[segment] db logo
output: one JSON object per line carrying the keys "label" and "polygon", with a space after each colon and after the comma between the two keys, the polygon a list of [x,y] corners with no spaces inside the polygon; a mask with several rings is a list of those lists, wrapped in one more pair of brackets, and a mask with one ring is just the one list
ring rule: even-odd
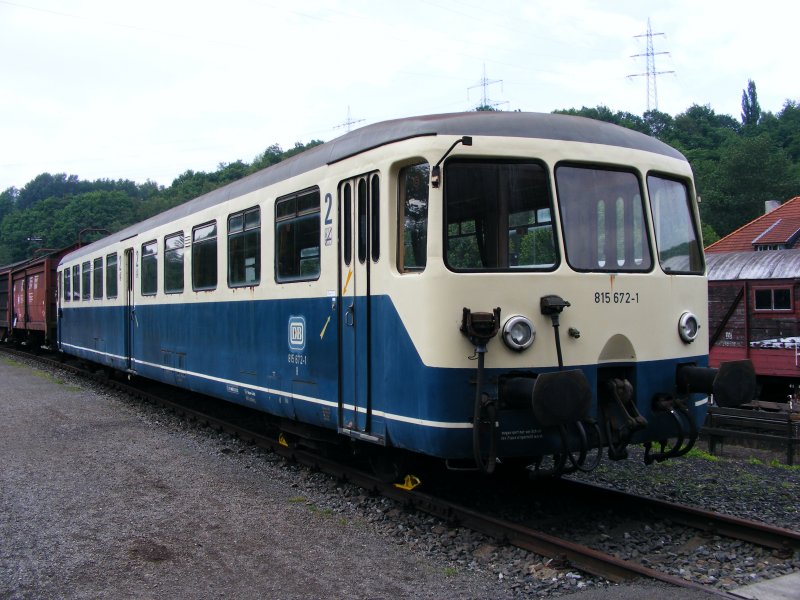
{"label": "db logo", "polygon": [[289,349],[294,352],[302,352],[305,348],[305,319],[301,316],[290,316],[289,320],[288,331]]}

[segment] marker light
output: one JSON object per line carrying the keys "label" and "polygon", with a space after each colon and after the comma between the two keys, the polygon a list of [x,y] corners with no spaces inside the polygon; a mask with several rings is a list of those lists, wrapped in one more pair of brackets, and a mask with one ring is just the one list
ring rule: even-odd
{"label": "marker light", "polygon": [[694,341],[698,334],[700,326],[696,316],[692,313],[687,311],[682,314],[679,320],[678,327],[678,331],[681,339],[686,343],[690,343]]}
{"label": "marker light", "polygon": [[505,344],[512,350],[521,352],[531,346],[535,338],[535,328],[533,324],[527,317],[516,315],[509,318],[505,323],[503,327],[502,336]]}

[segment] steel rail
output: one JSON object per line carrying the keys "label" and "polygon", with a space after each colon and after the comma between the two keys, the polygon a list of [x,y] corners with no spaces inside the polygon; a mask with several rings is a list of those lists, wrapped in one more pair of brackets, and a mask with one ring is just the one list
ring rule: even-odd
{"label": "steel rail", "polygon": [[633,494],[587,482],[571,480],[561,480],[558,485],[571,495],[581,493],[590,493],[593,499],[597,499],[609,504],[618,506],[623,503],[639,511],[650,509],[662,516],[690,527],[738,540],[745,541],[761,546],[785,552],[800,550],[800,532],[763,523],[744,519],[683,504],[676,504],[660,499]]}

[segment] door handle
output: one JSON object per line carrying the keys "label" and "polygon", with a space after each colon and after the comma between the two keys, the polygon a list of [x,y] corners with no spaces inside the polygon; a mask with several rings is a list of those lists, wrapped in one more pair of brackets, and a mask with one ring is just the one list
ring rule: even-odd
{"label": "door handle", "polygon": [[354,324],[354,302],[347,308],[345,315],[345,324],[352,327]]}

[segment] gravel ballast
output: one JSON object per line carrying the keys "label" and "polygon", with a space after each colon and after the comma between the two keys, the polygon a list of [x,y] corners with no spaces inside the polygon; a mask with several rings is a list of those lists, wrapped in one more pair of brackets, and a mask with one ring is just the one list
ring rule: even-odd
{"label": "gravel ballast", "polygon": [[[62,372],[47,373],[18,360],[0,360],[0,598],[220,598],[531,598],[571,594],[581,598],[659,597],[667,591],[654,584],[614,586],[561,565],[417,513],[326,476],[286,462],[273,455],[177,417],[165,410],[125,398]],[[683,487],[675,476],[654,491],[681,502],[683,491],[695,499],[700,489],[707,504],[729,502],[738,516],[758,515],[765,502],[781,501],[760,519],[796,529],[800,472],[741,461],[759,477],[770,477],[731,498],[730,462],[687,459],[693,466]],[[655,487],[640,475],[638,463],[607,464],[593,478],[617,487],[642,486],[652,493]],[[724,555],[709,543],[705,549],[711,577],[719,576],[712,561],[730,563],[741,559],[726,549]],[[766,568],[789,572],[800,569],[796,556],[781,563],[762,556]],[[669,589],[670,598],[704,597],[699,592]],[[635,544],[645,545],[646,531]],[[692,554],[684,562],[697,562]]]}

